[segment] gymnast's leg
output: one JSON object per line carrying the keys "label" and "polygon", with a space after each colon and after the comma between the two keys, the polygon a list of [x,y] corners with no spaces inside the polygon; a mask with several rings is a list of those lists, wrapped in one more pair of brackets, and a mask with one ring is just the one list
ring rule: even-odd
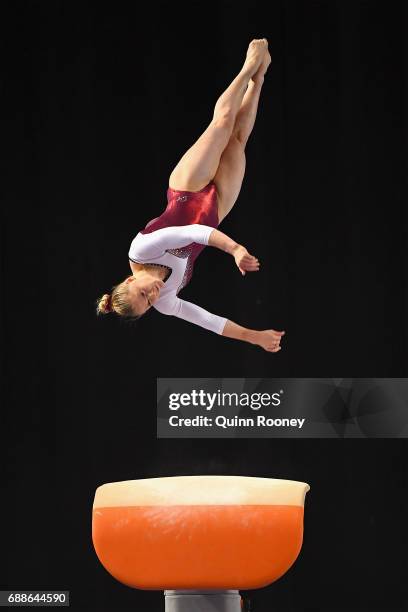
{"label": "gymnast's leg", "polygon": [[246,166],[245,147],[255,123],[259,99],[264,80],[264,76],[271,62],[271,57],[267,49],[263,61],[255,74],[250,81],[242,102],[240,109],[237,114],[236,119],[229,142],[221,156],[219,166],[214,179],[218,195],[218,214],[221,222],[230,211],[238,197],[241,188]]}
{"label": "gymnast's leg", "polygon": [[212,121],[204,132],[188,151],[183,156],[171,174],[169,181],[169,187],[176,190],[199,191],[213,179],[219,166],[221,156],[230,139],[235,123],[249,80],[257,71],[263,60],[267,46],[267,39],[256,39],[250,43],[244,64],[240,72],[216,102]]}

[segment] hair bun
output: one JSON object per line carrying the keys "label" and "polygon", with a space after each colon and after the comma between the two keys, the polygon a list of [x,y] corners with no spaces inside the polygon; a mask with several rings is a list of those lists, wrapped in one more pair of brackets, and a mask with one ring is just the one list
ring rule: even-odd
{"label": "hair bun", "polygon": [[100,300],[99,299],[98,308],[98,314],[107,314],[113,312],[112,303],[112,296],[109,294],[104,294]]}

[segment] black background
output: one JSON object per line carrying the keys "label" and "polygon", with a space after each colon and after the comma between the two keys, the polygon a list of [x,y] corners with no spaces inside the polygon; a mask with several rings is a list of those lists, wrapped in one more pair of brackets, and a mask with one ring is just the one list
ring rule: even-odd
{"label": "black background", "polygon": [[[406,153],[407,19],[405,2],[309,2],[167,2],[135,3],[15,2],[2,5],[2,58],[3,142],[2,325],[5,409],[2,413],[3,449],[7,454],[2,477],[4,520],[2,589],[70,589],[72,609],[163,610],[162,593],[130,590],[110,577],[97,560],[91,541],[91,510],[95,488],[104,482],[176,474],[237,474],[305,480],[312,486],[305,503],[305,544],[295,566],[273,586],[251,593],[252,610],[406,610],[408,606],[407,567],[407,442],[395,440],[156,440],[155,376],[401,377],[407,376],[407,280]],[[261,272],[242,278],[227,255],[207,248],[197,262],[195,276],[181,296],[249,327],[286,329],[284,348],[277,356],[152,312],[132,326],[113,317],[95,318],[95,299],[128,274],[127,251],[134,234],[164,208],[168,177],[176,162],[210,122],[215,101],[240,69],[249,40],[266,36],[273,60],[263,88],[257,122],[247,148],[247,171],[239,201],[221,228],[261,259]]]}

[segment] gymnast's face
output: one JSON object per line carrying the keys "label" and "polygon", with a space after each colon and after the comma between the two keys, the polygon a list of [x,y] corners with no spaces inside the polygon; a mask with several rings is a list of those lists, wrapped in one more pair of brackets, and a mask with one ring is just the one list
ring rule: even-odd
{"label": "gymnast's face", "polygon": [[144,314],[156,301],[159,297],[161,288],[164,286],[164,282],[156,277],[147,272],[142,270],[134,275],[127,278],[125,282],[128,286],[129,295],[131,299],[134,312],[138,315]]}

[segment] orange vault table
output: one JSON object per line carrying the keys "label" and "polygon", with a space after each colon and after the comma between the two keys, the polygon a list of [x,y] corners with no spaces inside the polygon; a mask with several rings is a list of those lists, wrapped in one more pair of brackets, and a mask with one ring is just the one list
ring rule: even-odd
{"label": "orange vault table", "polygon": [[[96,491],[93,509],[92,537],[96,552],[101,563],[117,580],[133,588],[165,590],[173,599],[171,610],[182,610],[174,603],[176,595],[168,590],[193,592],[199,590],[230,593],[240,589],[253,589],[266,586],[281,577],[295,561],[302,547],[304,502],[309,485],[302,482],[264,478],[233,476],[176,476],[109,483],[99,487]],[[218,609],[232,610],[236,608],[223,606]]]}

